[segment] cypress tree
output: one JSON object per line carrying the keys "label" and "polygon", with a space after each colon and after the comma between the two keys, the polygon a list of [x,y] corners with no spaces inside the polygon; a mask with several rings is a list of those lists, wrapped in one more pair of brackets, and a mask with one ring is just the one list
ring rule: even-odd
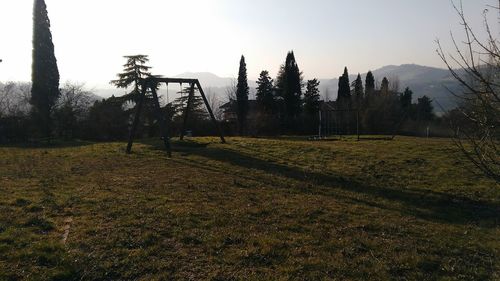
{"label": "cypress tree", "polygon": [[375,90],[375,79],[373,73],[370,71],[369,71],[366,76],[365,81],[365,98],[370,98],[373,94]]}
{"label": "cypress tree", "polygon": [[343,75],[339,77],[338,94],[337,101],[339,105],[342,109],[348,109],[350,106],[351,94],[349,78],[347,67],[345,67]]}
{"label": "cypress tree", "polygon": [[287,53],[285,64],[280,69],[278,76],[276,85],[279,90],[279,93],[283,101],[285,114],[285,123],[290,130],[293,126],[295,121],[301,111],[302,101],[301,103],[303,82],[302,74],[296,61],[293,50]]}
{"label": "cypress tree", "polygon": [[249,86],[248,88],[247,74],[246,63],[243,54],[241,57],[239,69],[238,80],[236,94],[237,114],[239,129],[240,134],[243,134],[245,130],[249,104],[248,105]]}
{"label": "cypress tree", "polygon": [[380,91],[382,96],[383,95],[388,95],[389,93],[389,82],[387,78],[385,76],[382,81]]}
{"label": "cypress tree", "polygon": [[354,91],[354,97],[355,105],[359,110],[359,108],[362,104],[363,98],[364,100],[364,95],[363,82],[360,74],[358,73],[357,79],[353,82],[352,86]]}
{"label": "cypress tree", "polygon": [[60,94],[59,83],[60,78],[52,40],[52,35],[50,29],[50,22],[47,11],[47,8],[44,0],[35,0],[33,14],[33,42],[32,81],[31,97],[30,102],[33,107],[32,111],[34,119],[39,123],[39,128],[43,134],[48,138],[51,134],[52,125],[51,114],[52,110]]}
{"label": "cypress tree", "polygon": [[257,89],[256,98],[259,104],[263,108],[266,113],[274,113],[276,109],[276,101],[273,92],[273,79],[269,75],[269,71],[262,71],[257,81]]}

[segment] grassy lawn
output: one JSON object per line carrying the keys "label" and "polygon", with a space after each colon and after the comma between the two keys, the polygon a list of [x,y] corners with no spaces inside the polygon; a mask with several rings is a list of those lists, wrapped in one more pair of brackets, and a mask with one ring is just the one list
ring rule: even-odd
{"label": "grassy lawn", "polygon": [[219,144],[215,138],[198,138],[186,143],[175,143],[173,158],[168,160],[158,141],[136,143],[132,156],[124,153],[125,143],[90,144],[85,143],[49,148],[0,147],[0,280],[247,280],[500,280],[500,186],[476,174],[448,140],[398,137],[395,141],[369,140],[358,142],[353,140],[313,142],[292,138],[279,140],[231,138],[226,145]]}

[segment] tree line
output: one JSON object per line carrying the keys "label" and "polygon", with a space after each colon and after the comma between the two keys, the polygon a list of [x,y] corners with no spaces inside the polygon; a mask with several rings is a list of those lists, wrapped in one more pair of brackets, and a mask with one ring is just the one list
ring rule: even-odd
{"label": "tree line", "polygon": [[435,114],[431,99],[426,96],[419,98],[414,103],[413,92],[408,88],[399,93],[397,80],[391,87],[390,82],[386,77],[383,78],[380,87],[376,87],[376,81],[372,71],[367,72],[364,83],[360,73],[351,84],[347,67],[339,78],[337,100],[330,102],[322,100],[319,89],[320,83],[316,78],[304,82],[303,74],[298,65],[294,52],[290,51],[287,55],[285,61],[280,68],[275,80],[266,69],[261,72],[257,81],[256,97],[257,107],[250,112],[249,92],[245,57],[241,56],[238,80],[235,90],[236,94],[230,97],[229,103],[237,114],[237,130],[239,134],[247,135],[270,134],[314,134],[317,130],[321,118],[332,118],[336,123],[336,131],[347,134],[352,133],[354,127],[366,134],[376,134],[399,133],[417,134],[423,127],[436,126],[440,125],[441,121]]}

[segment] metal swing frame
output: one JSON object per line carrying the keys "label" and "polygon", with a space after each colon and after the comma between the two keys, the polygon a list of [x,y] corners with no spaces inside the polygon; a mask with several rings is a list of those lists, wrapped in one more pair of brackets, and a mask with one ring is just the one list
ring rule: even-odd
{"label": "metal swing frame", "polygon": [[194,99],[195,87],[197,88],[203,100],[211,119],[215,126],[219,134],[222,143],[226,143],[222,130],[218,121],[217,121],[198,79],[174,78],[164,78],[152,76],[141,80],[142,90],[140,94],[138,102],[136,106],[136,111],[130,132],[126,152],[130,154],[137,129],[144,101],[145,96],[148,90],[151,90],[152,95],[155,108],[157,121],[159,122],[161,136],[169,158],[172,157],[171,144],[169,134],[169,128],[165,116],[161,112],[161,108],[157,92],[157,88],[161,83],[165,83],[168,87],[168,83],[189,84],[189,94],[187,104],[184,110],[183,117],[184,117],[180,135],[180,140],[184,139],[187,121],[188,121],[189,112]]}

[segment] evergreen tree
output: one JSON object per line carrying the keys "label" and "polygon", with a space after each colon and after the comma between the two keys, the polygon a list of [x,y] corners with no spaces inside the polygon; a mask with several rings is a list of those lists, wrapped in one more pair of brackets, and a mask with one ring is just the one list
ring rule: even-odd
{"label": "evergreen tree", "polygon": [[149,60],[147,55],[134,55],[132,56],[124,56],[126,62],[123,66],[123,72],[118,74],[118,80],[112,80],[111,84],[115,85],[118,88],[122,88],[126,89],[132,86],[133,88],[131,92],[123,97],[124,100],[137,102],[140,93],[142,89],[141,84],[141,80],[151,75],[150,71],[151,67],[145,65]]}
{"label": "evergreen tree", "polygon": [[401,106],[403,110],[410,110],[412,104],[412,100],[413,92],[407,87],[403,93],[401,94],[400,95],[400,100]]}
{"label": "evergreen tree", "polygon": [[375,79],[373,73],[370,71],[369,71],[366,76],[365,81],[365,98],[369,99],[373,94],[375,90]]}
{"label": "evergreen tree", "polygon": [[363,82],[360,74],[358,74],[357,79],[353,82],[352,86],[354,91],[354,102],[357,109],[359,109],[359,107],[361,107],[364,97],[364,95]]}
{"label": "evergreen tree", "polygon": [[320,83],[317,79],[315,79],[307,81],[306,91],[304,95],[304,111],[310,116],[315,117],[318,115],[320,104],[320,92],[318,88]]}
{"label": "evergreen tree", "polygon": [[279,94],[283,102],[285,116],[285,123],[289,130],[292,128],[296,119],[301,112],[303,79],[302,74],[296,61],[293,50],[287,53],[285,64],[281,66],[280,71],[276,80],[276,85],[279,90]]}
{"label": "evergreen tree", "polygon": [[249,90],[247,78],[247,72],[245,59],[242,54],[240,62],[238,80],[236,93],[237,113],[238,122],[240,134],[243,134],[245,130],[248,111],[249,105],[248,100]]}
{"label": "evergreen tree", "polygon": [[339,78],[337,102],[342,109],[349,109],[350,107],[351,96],[351,92],[348,72],[347,67],[345,67],[343,75]]}
{"label": "evergreen tree", "polygon": [[269,75],[269,71],[262,71],[257,82],[257,89],[256,98],[258,102],[262,107],[266,113],[274,113],[276,109],[276,102],[273,91],[273,79]]}
{"label": "evergreen tree", "polygon": [[424,96],[418,99],[418,102],[416,107],[417,115],[417,120],[420,121],[430,121],[435,118],[434,117],[434,112],[433,114],[434,109],[432,104],[432,100],[428,97],[424,95]]}
{"label": "evergreen tree", "polygon": [[[190,120],[206,120],[210,118],[207,111],[205,108],[204,102],[201,96],[196,94],[199,90],[195,87],[194,95],[190,106],[189,117]],[[177,93],[182,95],[175,99],[172,104],[173,111],[175,119],[179,119],[176,121],[181,121],[184,116],[185,111],[189,97],[190,87],[187,87]]]}
{"label": "evergreen tree", "polygon": [[385,76],[382,81],[380,90],[381,94],[382,95],[386,96],[389,95],[389,82],[387,78]]}
{"label": "evergreen tree", "polygon": [[39,122],[40,128],[43,134],[49,138],[52,128],[51,112],[60,94],[59,83],[60,78],[52,40],[52,35],[50,29],[50,22],[47,11],[46,5],[44,0],[35,0],[34,4],[33,19],[33,50],[32,73],[32,86],[30,102],[33,106],[32,112],[36,121]]}

